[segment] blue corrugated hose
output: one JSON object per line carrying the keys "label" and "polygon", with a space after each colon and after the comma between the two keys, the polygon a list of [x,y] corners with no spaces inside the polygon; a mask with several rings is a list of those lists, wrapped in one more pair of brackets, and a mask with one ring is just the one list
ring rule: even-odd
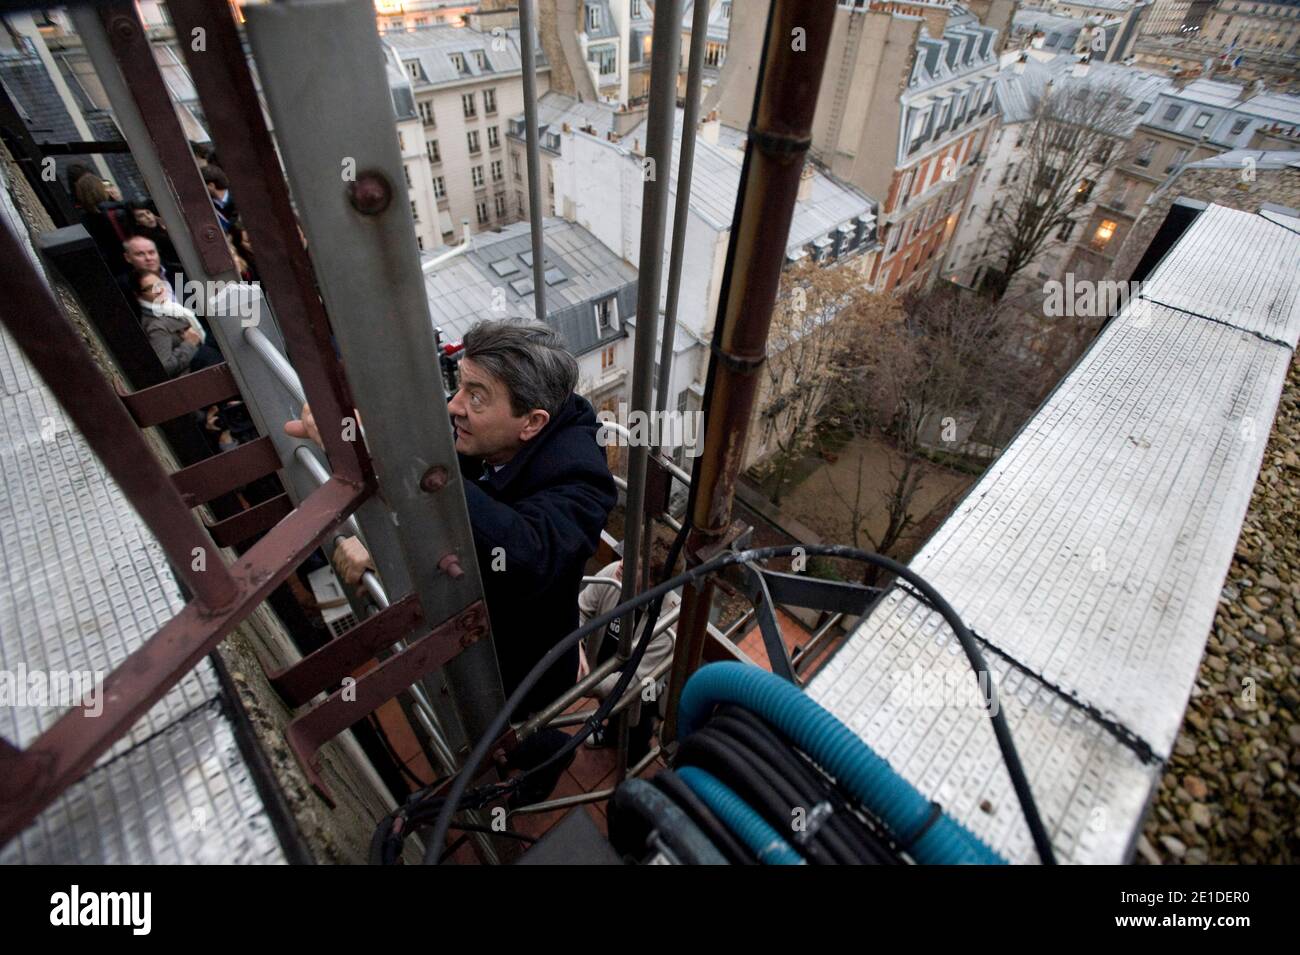
{"label": "blue corrugated hose", "polygon": [[689,766],[676,769],[679,777],[708,807],[765,865],[803,865],[806,861],[753,809],[733,791],[707,772],[696,767]]}
{"label": "blue corrugated hose", "polygon": [[[755,666],[734,662],[709,663],[696,672],[683,688],[678,714],[679,735],[685,739],[705,722],[717,703],[735,703],[756,713],[781,732],[890,828],[895,837],[905,842],[924,827],[935,811],[931,803],[843,724],[794,685]],[[922,864],[1005,864],[1005,860],[948,815],[942,813],[906,850]]]}

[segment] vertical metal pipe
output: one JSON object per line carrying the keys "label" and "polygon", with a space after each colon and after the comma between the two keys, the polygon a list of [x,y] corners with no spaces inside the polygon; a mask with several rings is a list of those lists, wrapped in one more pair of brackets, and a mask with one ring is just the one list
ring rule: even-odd
{"label": "vertical metal pipe", "polygon": [[[647,123],[647,156],[654,164],[646,169],[642,206],[635,339],[631,411],[645,413],[651,411],[653,359],[656,342],[674,122],[676,106],[676,84],[680,45],[681,0],[659,0],[654,8],[650,99]],[[626,601],[636,594],[649,447],[642,446],[629,448],[622,599]],[[632,652],[632,613],[621,620],[619,657],[625,660]],[[619,778],[626,766],[625,716],[620,716]]]}
{"label": "vertical metal pipe", "polygon": [[682,131],[678,165],[677,186],[660,357],[659,376],[657,384],[656,411],[666,411],[672,370],[674,337],[686,230],[688,221],[695,146],[702,82],[702,70],[707,42],[707,28],[710,0],[695,0],[693,13]]}
{"label": "vertical metal pipe", "polygon": [[531,241],[532,245],[535,313],[538,321],[545,322],[547,313],[545,300],[543,224],[542,210],[535,56],[535,0],[519,0],[521,61],[526,133],[525,141]]}
{"label": "vertical metal pipe", "polygon": [[[805,156],[811,143],[811,127],[836,8],[836,0],[772,0],[737,202],[730,238],[708,373],[704,447],[694,469],[691,522],[686,548],[688,566],[700,563],[700,552],[721,541],[729,528],[733,497],[765,355],[767,339]],[[675,740],[677,709],[684,682],[701,663],[713,586],[711,578],[699,587],[685,589],[669,685],[668,715],[661,739]]]}

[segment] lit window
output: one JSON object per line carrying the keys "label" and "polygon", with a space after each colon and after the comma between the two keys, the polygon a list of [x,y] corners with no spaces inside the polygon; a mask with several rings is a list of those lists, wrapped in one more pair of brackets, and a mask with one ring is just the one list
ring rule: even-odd
{"label": "lit window", "polygon": [[1096,249],[1100,250],[1105,248],[1113,237],[1117,227],[1117,222],[1110,220],[1103,220],[1099,225],[1092,239],[1092,246]]}

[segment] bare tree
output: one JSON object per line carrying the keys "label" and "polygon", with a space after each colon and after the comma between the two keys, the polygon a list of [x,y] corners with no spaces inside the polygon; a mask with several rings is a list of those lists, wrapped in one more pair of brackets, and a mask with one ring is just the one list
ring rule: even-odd
{"label": "bare tree", "polygon": [[1018,144],[1020,159],[1013,172],[1013,177],[989,212],[992,231],[987,260],[994,265],[990,287],[997,297],[1004,295],[1013,278],[1050,246],[1065,241],[1066,228],[1076,222],[1101,178],[1123,160],[1128,136],[1134,117],[1118,107],[1123,97],[1119,86],[1068,76],[1054,83],[1050,79],[1039,97],[1032,118],[1020,125]]}
{"label": "bare tree", "polygon": [[841,376],[842,359],[853,341],[860,337],[866,306],[874,297],[863,288],[861,275],[846,267],[825,268],[806,261],[785,272],[769,335],[764,394],[758,421],[778,450],[759,470],[775,476],[774,504],[780,502],[792,463],[813,445],[823,408]]}
{"label": "bare tree", "polygon": [[[937,452],[958,452],[979,421],[994,415],[1013,427],[1025,418],[1037,394],[1017,356],[1018,331],[1014,318],[986,298],[946,289],[899,301],[891,299],[887,307],[866,309],[863,333],[848,354],[849,365],[838,379],[832,407],[839,418],[859,436],[880,439],[891,449],[869,460],[865,451],[858,456],[856,485],[845,492],[827,474],[833,491],[850,514],[850,534],[855,547],[865,539],[878,553],[891,554],[910,533],[951,509],[958,491],[947,493],[922,506],[919,499]],[[869,468],[884,470],[888,476],[875,501],[866,492],[864,478]]]}

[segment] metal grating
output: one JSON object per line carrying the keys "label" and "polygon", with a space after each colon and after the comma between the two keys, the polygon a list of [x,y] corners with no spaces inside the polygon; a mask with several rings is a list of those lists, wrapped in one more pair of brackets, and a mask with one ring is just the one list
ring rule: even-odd
{"label": "metal grating", "polygon": [[[1127,858],[1160,766],[1148,763],[1044,682],[1054,684],[1146,741],[1161,759],[1170,754],[1192,688],[1300,329],[1300,235],[1258,216],[1211,206],[1161,263],[1146,294],[1163,301],[1181,297],[1183,311],[1136,299],[1113,322],[910,565],[941,591],[977,633],[1043,680],[1014,671],[996,676],[1008,721],[1061,860],[1118,863]],[[966,661],[940,622],[908,597],[894,592],[866,619],[807,689],[917,785],[1013,862],[1036,859],[986,717],[978,706],[934,706],[906,691],[913,663],[958,686],[976,686]],[[996,672],[1008,666],[996,653],[985,653]],[[1244,272],[1245,256],[1253,254],[1256,272]]]}

